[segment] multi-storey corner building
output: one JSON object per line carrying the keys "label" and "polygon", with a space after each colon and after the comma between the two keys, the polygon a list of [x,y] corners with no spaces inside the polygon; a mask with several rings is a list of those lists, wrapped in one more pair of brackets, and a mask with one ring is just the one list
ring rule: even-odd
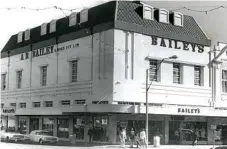
{"label": "multi-storey corner building", "polygon": [[[5,127],[11,127],[24,133],[28,133],[35,129],[46,129],[52,132],[54,136],[66,139],[72,134],[76,134],[78,140],[84,141],[88,139],[87,132],[91,126],[94,130],[93,141],[114,143],[118,142],[118,135],[120,127],[135,128],[137,132],[141,128],[145,128],[145,91],[146,69],[152,68],[149,74],[149,81],[153,80],[149,93],[149,138],[150,143],[158,128],[163,135],[161,140],[163,144],[173,144],[179,142],[186,144],[190,144],[192,140],[191,135],[185,132],[194,129],[200,134],[199,144],[213,144],[213,131],[211,126],[227,121],[225,110],[213,107],[215,100],[212,93],[212,69],[209,69],[211,58],[209,53],[211,43],[193,17],[176,12],[170,12],[164,9],[160,9],[138,2],[118,1],[120,2],[110,2],[76,13],[72,13],[69,17],[51,21],[35,28],[29,29],[12,36],[6,44],[1,53],[1,82],[2,86],[1,95],[2,110],[1,117],[1,124]],[[226,130],[222,128],[222,134],[217,130],[218,142],[223,143]],[[168,59],[160,63],[162,59],[172,56],[176,54],[178,58],[174,60]],[[176,137],[177,131],[182,131],[182,137]]]}

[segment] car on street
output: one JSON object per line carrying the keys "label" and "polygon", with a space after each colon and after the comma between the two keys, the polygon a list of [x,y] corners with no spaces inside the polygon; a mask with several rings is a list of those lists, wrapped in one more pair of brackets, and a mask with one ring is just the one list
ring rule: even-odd
{"label": "car on street", "polygon": [[21,141],[29,141],[29,137],[26,136],[26,135],[18,133],[18,132],[13,131],[1,130],[0,133],[1,141],[12,141],[16,142]]}
{"label": "car on street", "polygon": [[51,135],[51,132],[47,130],[34,130],[30,133],[29,138],[31,142],[33,142],[41,144],[46,143],[54,143],[54,144],[59,142],[59,138]]}

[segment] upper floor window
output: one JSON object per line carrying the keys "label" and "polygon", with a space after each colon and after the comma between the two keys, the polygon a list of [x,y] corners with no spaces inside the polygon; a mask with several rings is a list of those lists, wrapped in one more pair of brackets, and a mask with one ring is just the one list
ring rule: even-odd
{"label": "upper floor window", "polygon": [[87,22],[88,20],[88,9],[85,9],[81,11],[80,14],[80,23]]}
{"label": "upper floor window", "polygon": [[61,103],[61,105],[70,105],[70,100],[62,100]]}
{"label": "upper floor window", "polygon": [[21,88],[22,80],[22,70],[16,72],[17,78],[17,88]]}
{"label": "upper floor window", "polygon": [[23,32],[19,32],[17,36],[17,41],[18,43],[22,42],[23,38]]}
{"label": "upper floor window", "polygon": [[202,81],[201,78],[202,80],[201,75],[201,67],[199,66],[194,66],[194,85],[201,86],[202,85]]}
{"label": "upper floor window", "polygon": [[47,32],[47,23],[43,23],[41,26],[41,35],[45,35]]}
{"label": "upper floor window", "polygon": [[1,85],[2,90],[5,90],[6,88],[6,73],[4,74],[2,74],[1,77],[2,87]]}
{"label": "upper floor window", "polygon": [[144,19],[153,20],[154,12],[154,8],[153,7],[144,5],[143,8],[143,17]]}
{"label": "upper floor window", "polygon": [[53,101],[45,101],[44,103],[44,107],[53,107]]}
{"label": "upper floor window", "polygon": [[19,106],[20,104],[20,108],[26,108],[26,103],[20,103]]}
{"label": "upper floor window", "polygon": [[76,25],[77,21],[77,13],[73,12],[75,13],[70,14],[69,19],[69,26],[73,26]]}
{"label": "upper floor window", "polygon": [[183,14],[176,12],[174,14],[174,25],[181,26],[183,26]]}
{"label": "upper floor window", "polygon": [[81,99],[79,100],[74,100],[74,104],[85,104],[86,102],[86,100],[85,99]]}
{"label": "upper floor window", "polygon": [[169,12],[168,11],[164,9],[160,9],[159,12],[159,21],[165,23],[169,23]]}
{"label": "upper floor window", "polygon": [[78,76],[78,61],[77,60],[73,60],[72,62],[71,60],[71,82],[77,82]]}
{"label": "upper floor window", "polygon": [[149,76],[149,80],[152,81],[159,81],[158,78],[159,78],[158,75],[159,75],[158,72],[158,61],[156,60],[150,60],[149,63],[150,63]]}
{"label": "upper floor window", "polygon": [[41,69],[41,84],[42,86],[46,86],[47,78],[47,66],[42,66]]}
{"label": "upper floor window", "polygon": [[108,101],[92,101],[92,104],[108,104]]}
{"label": "upper floor window", "polygon": [[25,40],[29,40],[30,38],[30,29],[27,29],[25,32]]}
{"label": "upper floor window", "polygon": [[10,103],[11,108],[12,107],[16,107],[16,103]]}
{"label": "upper floor window", "polygon": [[222,92],[225,92],[226,94],[227,90],[227,70],[222,70]]}
{"label": "upper floor window", "polygon": [[49,32],[51,33],[56,31],[56,20],[52,20],[50,23],[50,28]]}
{"label": "upper floor window", "polygon": [[173,83],[180,84],[181,82],[181,67],[179,63],[173,63]]}
{"label": "upper floor window", "polygon": [[36,108],[40,107],[41,103],[40,105],[40,102],[34,102],[32,103],[34,108]]}

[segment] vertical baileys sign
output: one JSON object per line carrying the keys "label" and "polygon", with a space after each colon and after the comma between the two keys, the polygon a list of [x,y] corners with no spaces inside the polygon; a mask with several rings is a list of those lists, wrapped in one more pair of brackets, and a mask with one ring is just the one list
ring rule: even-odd
{"label": "vertical baileys sign", "polygon": [[[33,58],[41,56],[50,54],[56,52],[65,50],[69,50],[75,48],[79,46],[79,43],[75,43],[77,44],[71,44],[61,47],[57,47],[53,45],[46,47],[41,48],[36,50],[33,50],[31,54],[32,55],[32,59]],[[27,53],[22,53],[21,56],[21,60],[28,59],[29,59],[29,52],[25,52]]]}

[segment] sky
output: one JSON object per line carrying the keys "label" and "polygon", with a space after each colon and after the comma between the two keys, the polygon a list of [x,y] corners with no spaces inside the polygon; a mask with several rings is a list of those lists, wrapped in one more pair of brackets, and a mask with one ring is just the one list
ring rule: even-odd
{"label": "sky", "polygon": [[[0,16],[1,20],[0,27],[0,51],[2,49],[12,34],[16,34],[20,31],[24,31],[27,29],[35,27],[40,25],[45,22],[49,22],[53,19],[58,19],[70,14],[70,11],[64,11],[53,9],[46,10],[40,11],[35,11],[19,9],[8,10],[4,8],[19,8],[24,7],[35,8],[42,8],[51,7],[55,6],[67,9],[72,9],[79,8],[75,11],[79,11],[84,8],[91,7],[108,1],[110,0],[38,0],[34,1],[30,0],[9,0],[0,2]],[[227,9],[222,8],[211,12],[205,13],[196,12],[190,11],[183,9],[178,11],[186,15],[190,15],[194,17],[206,34],[212,41],[213,46],[218,41],[227,43],[227,21],[225,16],[227,16]],[[214,8],[218,6],[227,6],[227,1],[217,1],[219,2],[211,1],[186,1],[183,0],[179,1],[145,1],[154,7],[161,8],[165,8],[169,10],[176,9],[182,7],[187,7],[191,9],[200,10],[206,10]]]}

